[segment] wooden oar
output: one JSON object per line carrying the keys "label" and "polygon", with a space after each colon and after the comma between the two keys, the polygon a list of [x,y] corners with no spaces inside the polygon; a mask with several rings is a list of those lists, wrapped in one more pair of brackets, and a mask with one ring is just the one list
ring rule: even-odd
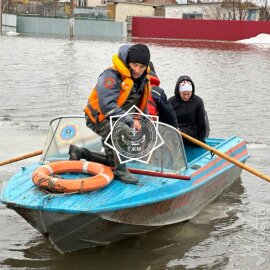
{"label": "wooden oar", "polygon": [[182,132],[178,131],[182,136],[183,137],[193,143],[201,147],[214,153],[224,159],[247,171],[269,182],[270,182],[270,177],[245,164],[230,156],[224,153],[223,153],[216,149],[194,138]]}
{"label": "wooden oar", "polygon": [[39,150],[35,151],[31,153],[26,154],[21,156],[19,156],[15,158],[10,159],[5,161],[0,162],[0,166],[1,166],[15,162],[29,158],[42,154],[42,150]]}

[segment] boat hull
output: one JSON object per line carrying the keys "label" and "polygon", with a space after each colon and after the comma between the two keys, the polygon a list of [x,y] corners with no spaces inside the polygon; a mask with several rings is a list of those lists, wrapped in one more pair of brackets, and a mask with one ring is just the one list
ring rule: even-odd
{"label": "boat hull", "polygon": [[241,169],[237,167],[233,167],[225,173],[217,176],[207,183],[199,188],[191,191],[180,196],[170,199],[148,205],[139,206],[139,207],[125,209],[101,214],[102,218],[108,220],[121,223],[130,224],[134,224],[144,226],[161,226],[173,224],[190,219],[196,215],[207,205],[227,189],[240,177]]}
{"label": "boat hull", "polygon": [[94,214],[80,213],[79,214],[29,209],[16,206],[8,203],[8,207],[13,209],[42,234],[49,239],[53,246],[61,253],[73,252],[74,251],[112,243],[134,235],[142,234],[163,226],[176,223],[190,219],[196,215],[208,204],[216,198],[240,177],[241,169],[232,165],[224,174],[218,175],[199,188],[177,197],[152,204],[108,212]]}
{"label": "boat hull", "polygon": [[77,214],[41,211],[17,207],[12,207],[10,204],[8,207],[14,210],[49,240],[56,250],[62,254],[103,245],[107,245],[113,242],[115,242],[133,235],[142,234],[157,228],[154,226],[149,226],[133,225],[114,222],[104,219],[98,214]]}

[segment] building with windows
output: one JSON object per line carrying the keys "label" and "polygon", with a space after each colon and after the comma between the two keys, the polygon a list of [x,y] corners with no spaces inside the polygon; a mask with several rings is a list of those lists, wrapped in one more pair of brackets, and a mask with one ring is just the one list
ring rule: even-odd
{"label": "building with windows", "polygon": [[239,8],[234,6],[232,1],[227,3],[221,2],[211,2],[207,3],[193,3],[165,6],[165,18],[193,19],[202,19],[225,20],[259,20],[260,14],[260,9],[257,7],[253,7],[251,6]]}

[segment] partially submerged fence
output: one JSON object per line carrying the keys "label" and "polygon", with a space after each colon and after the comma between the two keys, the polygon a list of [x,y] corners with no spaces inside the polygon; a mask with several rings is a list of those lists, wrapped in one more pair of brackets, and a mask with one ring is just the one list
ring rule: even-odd
{"label": "partially submerged fence", "polygon": [[151,38],[183,39],[221,40],[234,41],[256,36],[261,33],[270,34],[270,21],[243,21],[221,20],[202,20],[180,19],[159,18],[151,17],[132,17],[132,37]]}
{"label": "partially submerged fence", "polygon": [[[3,31],[5,32],[12,31],[24,34],[45,35],[60,35],[69,36],[70,34],[71,23],[69,18],[52,18],[48,17],[26,16],[6,14],[2,14],[3,22]],[[118,38],[123,38],[127,36],[127,23],[120,22],[108,21],[85,19],[79,19],[75,18],[74,21],[74,26],[73,33],[75,37],[82,36],[93,36],[97,37]]]}

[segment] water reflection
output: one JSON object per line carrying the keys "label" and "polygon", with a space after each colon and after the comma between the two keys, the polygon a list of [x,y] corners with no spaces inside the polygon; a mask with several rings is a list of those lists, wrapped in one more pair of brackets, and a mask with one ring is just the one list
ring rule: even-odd
{"label": "water reflection", "polygon": [[[82,35],[71,37],[69,35],[53,34],[43,33],[45,34],[39,33],[21,33],[19,37],[28,37],[52,39],[62,39],[74,41],[78,40],[99,41],[121,42],[125,42],[128,41],[128,38],[124,37],[120,37],[104,36],[98,36],[90,35],[84,36]],[[12,37],[15,38],[16,38],[16,36]]]}
{"label": "water reflection", "polygon": [[163,39],[132,38],[132,42],[138,42],[157,45],[160,46],[172,47],[191,48],[201,49],[212,50],[219,50],[224,51],[222,50],[231,51],[255,51],[256,47],[249,44],[243,44],[234,42],[222,41],[197,40],[190,40],[168,39]]}

